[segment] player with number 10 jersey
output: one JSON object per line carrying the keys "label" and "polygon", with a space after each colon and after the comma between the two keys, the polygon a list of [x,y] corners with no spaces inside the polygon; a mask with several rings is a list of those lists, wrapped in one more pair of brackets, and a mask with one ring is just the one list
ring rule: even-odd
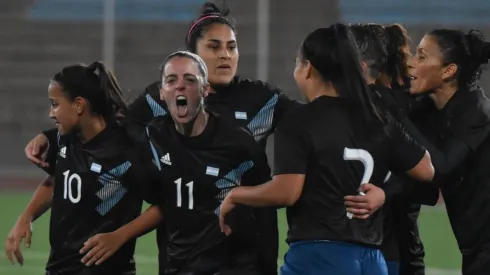
{"label": "player with number 10 jersey", "polygon": [[[135,240],[128,241],[111,259],[100,265],[86,266],[82,261],[83,256],[80,252],[86,241],[95,234],[111,232],[125,225],[140,215],[143,197],[153,204],[159,201],[158,196],[137,182],[148,182],[157,171],[146,168],[153,166],[151,159],[144,159],[140,157],[138,146],[131,140],[122,126],[116,122],[115,116],[118,111],[125,111],[126,107],[121,90],[110,70],[98,61],[89,66],[75,65],[67,67],[55,75],[48,88],[48,93],[51,103],[50,116],[58,126],[58,138],[50,143],[59,148],[47,157],[48,166],[45,171],[56,179],[50,195],[48,191],[34,196],[33,201],[43,195],[45,201],[50,201],[51,205],[50,228],[49,237],[51,249],[46,269],[48,275],[104,275],[108,274],[121,275],[135,274],[135,263],[133,257],[135,246]],[[31,202],[32,206],[40,203]],[[32,211],[38,213],[39,209]]]}

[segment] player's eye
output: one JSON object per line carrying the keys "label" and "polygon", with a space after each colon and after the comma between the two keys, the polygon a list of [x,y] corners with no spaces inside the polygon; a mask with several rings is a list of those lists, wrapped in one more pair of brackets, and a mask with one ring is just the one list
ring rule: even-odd
{"label": "player's eye", "polygon": [[174,78],[169,78],[167,79],[166,80],[166,84],[172,84],[176,82],[176,79]]}

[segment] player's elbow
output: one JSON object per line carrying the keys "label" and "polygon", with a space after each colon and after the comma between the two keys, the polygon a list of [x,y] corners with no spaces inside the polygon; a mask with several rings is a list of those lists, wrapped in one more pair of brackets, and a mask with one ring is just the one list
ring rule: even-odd
{"label": "player's elbow", "polygon": [[277,200],[275,205],[287,206],[291,206],[295,204],[301,195],[304,183],[305,175],[299,174],[287,174],[285,175],[279,175],[275,176],[272,183],[274,189],[274,193]]}
{"label": "player's elbow", "polygon": [[434,167],[431,161],[430,153],[426,151],[423,157],[416,166],[408,171],[407,172],[408,175],[420,181],[428,181],[426,182],[432,181],[433,177],[434,177],[435,171]]}
{"label": "player's elbow", "polygon": [[287,196],[283,196],[279,202],[278,205],[285,206],[291,206],[295,204],[299,197],[299,195],[296,196],[296,194],[287,194]]}

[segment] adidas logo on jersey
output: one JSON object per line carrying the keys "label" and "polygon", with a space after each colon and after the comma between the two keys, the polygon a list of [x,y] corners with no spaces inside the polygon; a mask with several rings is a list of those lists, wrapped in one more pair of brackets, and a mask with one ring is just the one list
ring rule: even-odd
{"label": "adidas logo on jersey", "polygon": [[172,165],[170,158],[170,156],[168,152],[167,154],[163,156],[163,157],[159,160],[163,163],[167,165]]}
{"label": "adidas logo on jersey", "polygon": [[59,155],[64,158],[66,158],[66,146],[65,146],[61,148],[59,152]]}

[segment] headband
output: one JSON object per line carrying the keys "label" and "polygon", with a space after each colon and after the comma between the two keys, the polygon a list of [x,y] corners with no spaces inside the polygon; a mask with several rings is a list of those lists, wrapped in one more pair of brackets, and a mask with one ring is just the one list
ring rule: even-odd
{"label": "headband", "polygon": [[208,15],[210,16],[205,16],[201,18],[194,23],[189,30],[188,34],[187,41],[190,42],[190,36],[192,31],[194,27],[202,21],[209,18],[219,18],[222,16],[214,15]]}

